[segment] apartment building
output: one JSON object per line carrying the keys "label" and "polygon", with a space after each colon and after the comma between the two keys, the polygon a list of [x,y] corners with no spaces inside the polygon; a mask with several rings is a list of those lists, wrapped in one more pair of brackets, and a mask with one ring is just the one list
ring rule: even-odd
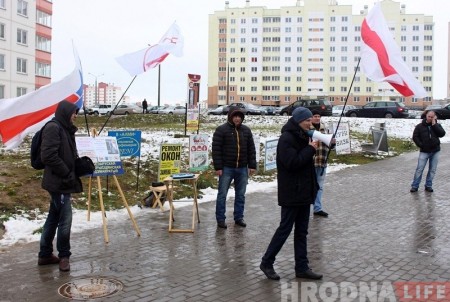
{"label": "apartment building", "polygon": [[[93,86],[89,85],[83,85],[84,95],[84,103],[85,107],[90,108],[94,107],[94,105],[99,104],[106,104],[114,106],[116,105],[122,95],[122,88],[118,86],[111,84],[101,82],[97,84],[97,88],[94,84]],[[130,98],[124,97],[124,103]]]}
{"label": "apartment building", "polygon": [[376,83],[371,81],[357,68],[362,44],[360,32],[362,22],[371,7],[364,5],[358,15],[352,14],[352,5],[338,5],[336,0],[315,0],[293,1],[293,6],[283,7],[276,9],[251,5],[250,0],[246,0],[244,7],[230,7],[226,0],[225,9],[209,15],[208,99],[208,106],[213,107],[234,102],[248,102],[257,105],[283,106],[303,98],[327,98],[334,104],[343,104],[348,95],[348,104],[361,105],[377,100],[394,100],[401,101],[411,107],[423,108],[432,102],[433,80],[433,17],[420,14],[406,14],[406,5],[390,0],[381,1],[381,7],[389,27],[401,51],[402,57],[429,94],[428,98],[420,99],[403,97],[387,83]]}
{"label": "apartment building", "polygon": [[0,0],[0,99],[17,97],[23,95],[50,83],[51,81],[51,51],[52,29],[51,17],[52,17],[52,0],[37,0],[33,1],[21,0]]}

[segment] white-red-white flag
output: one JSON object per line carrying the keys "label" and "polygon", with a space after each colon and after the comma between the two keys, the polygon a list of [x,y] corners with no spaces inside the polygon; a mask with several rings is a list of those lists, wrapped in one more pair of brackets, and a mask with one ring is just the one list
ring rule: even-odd
{"label": "white-red-white flag", "polygon": [[34,91],[19,97],[0,100],[0,136],[5,149],[11,149],[17,147],[29,133],[34,133],[40,129],[45,123],[53,117],[59,102],[66,100],[75,104],[81,109],[83,102],[83,84],[81,64],[74,48],[76,64],[75,69],[68,75],[59,81],[42,87]]}
{"label": "white-red-white flag", "polygon": [[419,98],[427,97],[427,93],[419,81],[415,78],[410,69],[402,59],[399,47],[396,43],[392,34],[389,29],[381,9],[380,3],[378,1],[368,14],[362,23],[361,34],[363,41],[361,55],[361,67],[366,76],[373,81],[380,82],[387,82],[392,85],[395,89],[405,97],[412,96]]}
{"label": "white-red-white flag", "polygon": [[170,54],[172,54],[179,57],[183,55],[184,39],[177,24],[173,23],[166,33],[163,35],[158,44],[153,45],[141,50],[131,53],[116,58],[117,62],[132,76],[137,75],[157,66]]}

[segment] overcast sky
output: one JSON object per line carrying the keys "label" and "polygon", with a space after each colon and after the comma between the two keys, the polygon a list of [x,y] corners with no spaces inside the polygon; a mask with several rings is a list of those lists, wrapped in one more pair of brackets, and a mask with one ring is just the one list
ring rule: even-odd
{"label": "overcast sky", "polygon": [[[83,69],[84,83],[93,85],[96,78],[88,73],[96,75],[98,82],[102,81],[120,86],[124,92],[133,79],[116,61],[116,57],[145,48],[149,44],[156,44],[174,21],[178,24],[185,39],[184,53],[182,57],[169,56],[163,63],[161,69],[161,103],[184,103],[187,93],[187,73],[202,75],[200,90],[201,100],[207,99],[208,39],[208,15],[225,8],[225,0],[210,0],[206,1],[192,0],[134,0],[125,2],[112,0],[81,0],[75,1],[53,0],[52,81],[60,80],[74,69],[72,50],[72,41],[78,51]],[[450,16],[443,6],[444,0],[405,0],[399,2],[406,5],[406,14],[422,13],[433,16],[435,24],[434,55],[434,89],[433,94],[435,98],[446,98],[448,31]],[[152,105],[156,104],[158,87],[158,72],[156,68],[137,76],[127,93],[135,101],[140,101],[145,97]],[[250,4],[275,8],[295,5],[296,0],[250,0]],[[357,14],[367,4],[371,10],[375,1],[365,0],[338,0],[338,4],[353,4],[353,13]],[[245,7],[246,0],[229,0],[231,7]]]}

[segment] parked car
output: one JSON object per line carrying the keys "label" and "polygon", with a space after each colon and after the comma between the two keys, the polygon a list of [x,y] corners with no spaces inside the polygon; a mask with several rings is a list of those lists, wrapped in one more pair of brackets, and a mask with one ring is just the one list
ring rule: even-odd
{"label": "parked car", "polygon": [[220,106],[214,109],[212,109],[208,110],[208,115],[222,115],[223,113],[224,108],[229,107],[226,105],[224,106]]}
{"label": "parked car", "polygon": [[172,114],[181,115],[185,114],[186,110],[186,107],[182,106],[168,106],[163,109],[158,111],[158,114]]}
{"label": "parked car", "polygon": [[245,115],[264,115],[265,113],[266,112],[255,105],[248,103],[233,103],[228,106],[228,107],[223,109],[223,114],[228,114],[229,108],[233,106],[238,107],[240,108]]}
{"label": "parked car", "polygon": [[439,109],[443,108],[443,106],[439,104],[431,104],[433,105],[429,105],[424,109],[426,110],[430,110]]}
{"label": "parked car", "polygon": [[439,109],[433,109],[434,113],[435,112],[438,119],[450,119],[450,104],[448,104]]}
{"label": "parked car", "polygon": [[142,113],[142,108],[138,107],[139,106],[124,104],[120,104],[122,105],[118,105],[117,108],[112,111],[112,114],[117,115],[122,115],[137,114]]}
{"label": "parked car", "polygon": [[276,115],[281,115],[280,112],[286,107],[288,106],[286,105],[278,107],[276,107],[275,114]]}
{"label": "parked car", "polygon": [[166,107],[164,106],[153,106],[149,108],[148,109],[148,113],[154,114],[158,114],[160,110],[164,109]]}
{"label": "parked car", "polygon": [[409,114],[408,109],[403,103],[394,101],[375,101],[367,104],[361,108],[353,109],[347,111],[346,116],[353,117],[358,117],[381,118],[408,118]]}
{"label": "parked car", "polygon": [[307,108],[311,110],[315,110],[319,111],[322,116],[332,116],[332,106],[330,102],[328,100],[324,99],[301,99],[303,100],[298,100],[282,109],[280,112],[280,115],[292,115],[293,110],[300,106],[303,107]]}
{"label": "parked car", "polygon": [[275,110],[276,112],[277,107],[271,106],[260,106],[261,109],[264,110],[266,115],[275,115]]}
{"label": "parked car", "polygon": [[344,105],[334,105],[332,108],[332,116],[339,116],[343,113],[344,117],[348,111],[352,109],[356,109],[357,107],[353,105],[345,105],[345,108],[343,112]]}
{"label": "parked car", "polygon": [[113,108],[112,109],[112,105],[103,104],[99,104],[99,105],[93,107],[92,110],[93,114],[97,116],[100,115],[109,115]]}
{"label": "parked car", "polygon": [[[93,110],[90,108],[85,108],[85,109],[87,115],[91,115],[93,114]],[[84,112],[83,107],[81,107],[78,112],[78,115],[84,115]]]}

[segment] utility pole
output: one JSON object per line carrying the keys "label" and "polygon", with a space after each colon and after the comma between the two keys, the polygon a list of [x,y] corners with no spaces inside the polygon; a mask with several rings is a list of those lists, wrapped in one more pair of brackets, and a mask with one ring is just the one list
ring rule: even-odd
{"label": "utility pole", "polygon": [[99,105],[98,102],[98,85],[97,78],[104,75],[104,74],[99,75],[95,75],[89,72],[89,76],[90,75],[94,76],[95,80],[95,97],[94,104],[95,106]]}

